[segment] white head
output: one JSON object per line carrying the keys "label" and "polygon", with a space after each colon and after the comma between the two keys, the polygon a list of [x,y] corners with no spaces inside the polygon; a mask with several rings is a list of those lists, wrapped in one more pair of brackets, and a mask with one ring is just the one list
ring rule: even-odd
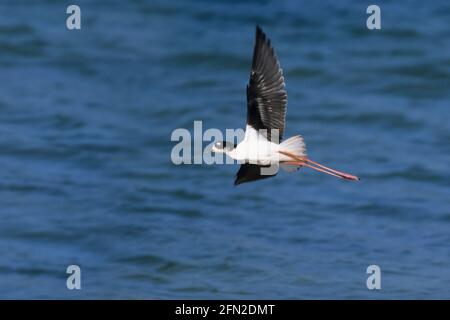
{"label": "white head", "polygon": [[234,150],[235,146],[235,144],[230,142],[224,141],[217,141],[212,148],[212,152],[219,153],[224,153],[226,154]]}

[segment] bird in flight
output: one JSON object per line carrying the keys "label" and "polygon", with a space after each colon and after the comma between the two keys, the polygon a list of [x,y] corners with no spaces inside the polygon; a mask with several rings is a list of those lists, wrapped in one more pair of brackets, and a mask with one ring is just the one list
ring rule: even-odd
{"label": "bird in flight", "polygon": [[305,143],[302,136],[296,135],[280,143],[285,130],[285,120],[287,101],[287,94],[282,70],[270,41],[259,26],[256,26],[256,37],[249,83],[247,87],[247,121],[244,139],[238,145],[225,141],[216,142],[212,148],[212,152],[225,154],[241,163],[240,168],[236,175],[235,185],[271,177],[277,174],[280,167],[286,171],[293,172],[302,167],[306,167],[340,178],[350,180],[360,180],[356,176],[329,168],[309,159],[306,153]]}

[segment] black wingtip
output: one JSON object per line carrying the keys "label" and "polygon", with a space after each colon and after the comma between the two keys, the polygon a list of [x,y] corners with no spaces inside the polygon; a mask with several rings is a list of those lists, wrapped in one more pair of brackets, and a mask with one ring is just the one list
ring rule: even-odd
{"label": "black wingtip", "polygon": [[236,174],[235,178],[234,183],[233,183],[235,187],[242,183],[242,181],[240,181],[240,180],[237,174]]}
{"label": "black wingtip", "polygon": [[265,34],[260,26],[257,23],[256,28],[256,39],[260,38],[264,39],[266,38]]}

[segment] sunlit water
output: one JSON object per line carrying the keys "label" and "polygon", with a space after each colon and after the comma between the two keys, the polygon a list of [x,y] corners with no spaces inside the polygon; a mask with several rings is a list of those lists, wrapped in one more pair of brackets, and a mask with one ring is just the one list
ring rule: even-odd
{"label": "sunlit water", "polygon": [[[243,5],[237,1],[77,1],[82,11],[82,30],[69,32],[65,27],[66,6],[60,1],[4,1],[0,4],[0,298],[9,298],[337,298],[450,298],[450,116],[450,4],[446,1],[378,1],[382,11],[382,31],[369,31],[366,27],[366,3],[341,1],[253,1]],[[277,177],[236,187],[232,185],[237,166],[175,166],[170,162],[171,132],[176,128],[193,129],[193,120],[203,120],[203,128],[237,128],[245,126],[245,89],[250,67],[255,24],[260,23],[275,46],[285,74],[289,98],[286,136],[302,133],[312,159],[361,176],[361,183],[343,181],[304,169],[295,174],[280,173]],[[66,290],[66,266],[77,263],[82,269],[82,290]],[[373,263],[382,269],[382,290],[368,291],[366,268]]]}

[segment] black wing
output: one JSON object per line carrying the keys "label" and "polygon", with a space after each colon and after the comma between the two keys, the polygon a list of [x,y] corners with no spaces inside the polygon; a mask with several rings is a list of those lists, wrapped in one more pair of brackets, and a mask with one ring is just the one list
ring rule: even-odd
{"label": "black wing", "polygon": [[254,164],[242,164],[239,170],[236,175],[236,179],[235,180],[234,185],[237,185],[243,183],[272,177],[276,175],[276,173],[273,175],[261,175],[261,168],[264,167],[270,167],[268,166],[262,166]]}
{"label": "black wing", "polygon": [[269,40],[258,25],[256,28],[256,39],[253,56],[252,67],[249,83],[247,87],[247,123],[257,130],[266,129],[267,131],[266,137],[271,140],[270,129],[279,129],[279,141],[273,141],[277,143],[282,139],[285,127],[285,120],[287,100],[287,94],[282,70]]}

